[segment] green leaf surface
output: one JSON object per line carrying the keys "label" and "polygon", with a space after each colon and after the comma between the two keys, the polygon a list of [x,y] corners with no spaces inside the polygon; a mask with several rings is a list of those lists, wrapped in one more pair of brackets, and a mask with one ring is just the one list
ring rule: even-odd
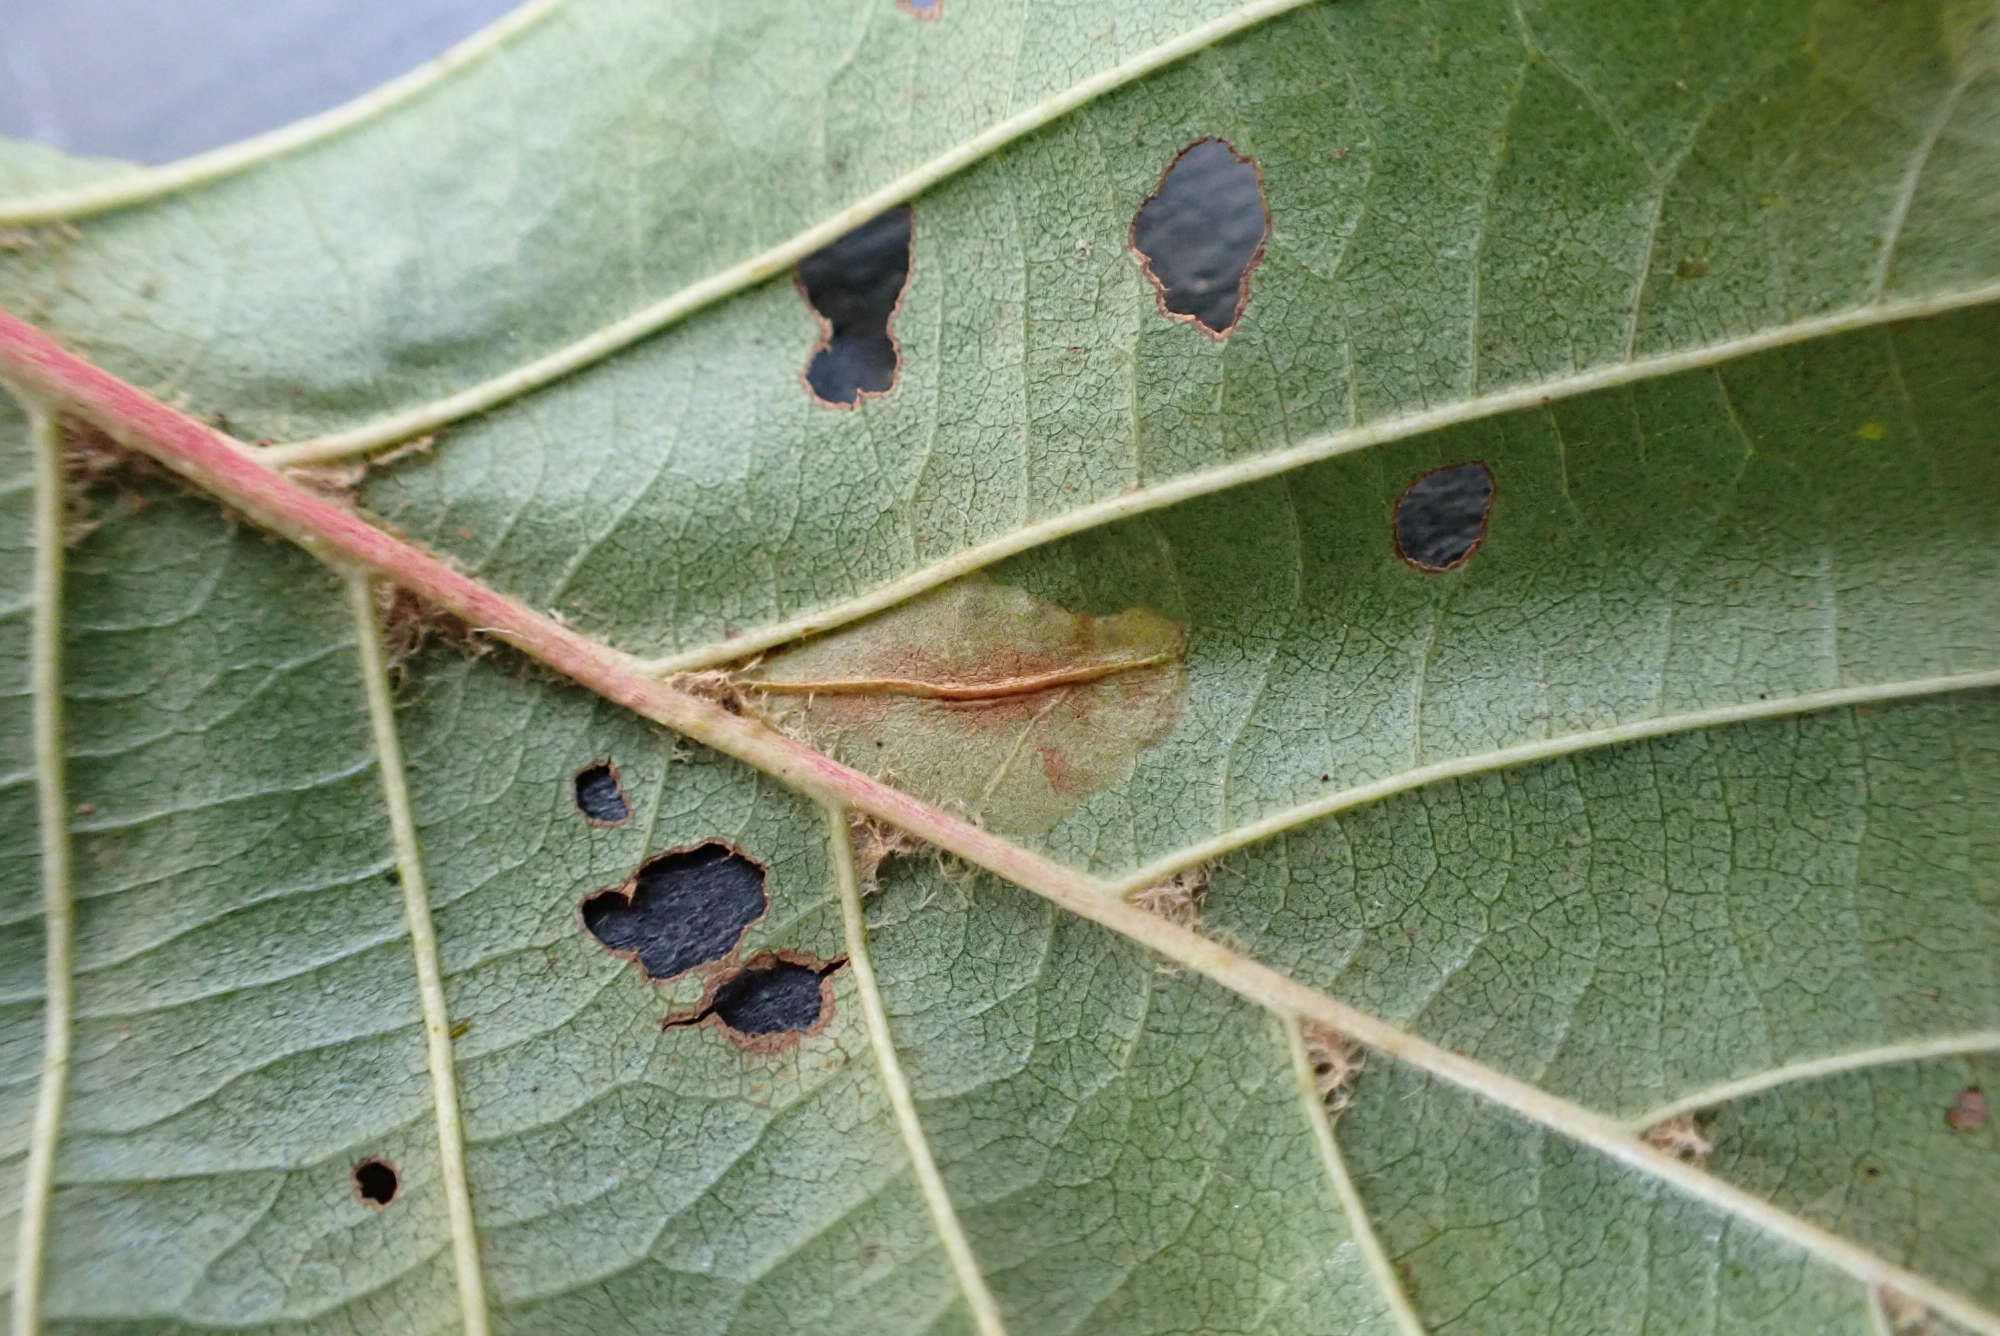
{"label": "green leaf surface", "polygon": [[[1190,968],[981,870],[848,817],[403,602],[359,613],[348,576],[72,431],[62,495],[37,482],[31,395],[0,415],[0,1190],[16,1331],[1386,1333],[2000,1330],[2000,1141],[1958,1108],[2000,1052],[2000,314],[2000,24],[1988,3],[1098,3],[687,7],[567,0],[327,131],[176,176],[0,148],[0,301],[121,376],[347,488],[367,514],[483,581],[855,766],[1207,935],[1219,968]],[[1272,232],[1226,339],[1162,316],[1127,232],[1175,153],[1213,135],[1258,164]],[[846,410],[815,403],[801,376],[820,329],[787,270],[826,239],[906,198],[916,219],[894,390]],[[578,909],[667,852],[721,841],[761,866],[768,906],[725,957],[656,983],[596,940]],[[1495,480],[1482,542],[1461,567],[1429,572],[1397,555],[1397,500],[1429,470],[1470,460]],[[816,1024],[753,1040],[710,1015],[741,968],[782,958],[824,972]],[[1395,1027],[1361,1058],[1230,973],[1252,960]],[[575,776],[610,763],[630,817],[586,821]],[[1694,1177],[1609,1143],[1675,1121]],[[350,1175],[369,1156],[395,1167],[395,1199],[371,1206]],[[64,875],[36,801],[68,812]],[[34,744],[59,707],[64,763]]]}

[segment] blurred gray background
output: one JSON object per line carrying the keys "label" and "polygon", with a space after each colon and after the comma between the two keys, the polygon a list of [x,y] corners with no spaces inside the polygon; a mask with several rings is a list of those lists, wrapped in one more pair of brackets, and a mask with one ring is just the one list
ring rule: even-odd
{"label": "blurred gray background", "polygon": [[34,139],[69,152],[158,163],[227,143],[339,104],[418,64],[509,11],[517,0],[0,0],[0,135]]}

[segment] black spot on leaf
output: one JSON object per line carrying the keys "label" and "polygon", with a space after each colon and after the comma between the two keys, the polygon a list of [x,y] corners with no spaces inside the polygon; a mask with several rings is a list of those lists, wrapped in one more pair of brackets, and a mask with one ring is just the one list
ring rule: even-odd
{"label": "black spot on leaf", "polygon": [[1250,275],[1261,257],[1271,227],[1258,169],[1223,140],[1208,137],[1189,146],[1171,162],[1154,194],[1141,205],[1133,220],[1130,243],[1155,285],[1162,314],[1192,322],[1214,337],[1222,338],[1235,326],[1248,299]]}
{"label": "black spot on leaf", "polygon": [[1445,571],[1464,564],[1478,547],[1485,535],[1495,489],[1492,473],[1484,464],[1474,461],[1438,468],[1416,479],[1397,500],[1394,516],[1394,534],[1397,551],[1408,563],[1428,571]]}
{"label": "black spot on leaf", "polygon": [[671,851],[648,859],[624,886],[597,892],[579,906],[585,928],[609,951],[635,959],[648,979],[664,980],[719,959],[735,949],[747,928],[767,910],[764,867],[726,845],[713,841],[688,849]]}
{"label": "black spot on leaf", "polygon": [[885,394],[895,387],[901,354],[892,327],[909,274],[913,219],[909,206],[896,206],[799,262],[796,272],[798,285],[823,326],[822,336],[809,360],[804,378],[817,400],[832,406],[852,406],[864,396]]}
{"label": "black spot on leaf", "polygon": [[616,768],[608,762],[600,762],[580,770],[575,777],[575,801],[580,812],[594,825],[610,826],[625,822],[631,815]]}
{"label": "black spot on leaf", "polygon": [[351,1172],[356,1191],[363,1201],[378,1208],[385,1207],[395,1199],[399,1190],[399,1175],[393,1166],[381,1158],[371,1157],[360,1161]]}

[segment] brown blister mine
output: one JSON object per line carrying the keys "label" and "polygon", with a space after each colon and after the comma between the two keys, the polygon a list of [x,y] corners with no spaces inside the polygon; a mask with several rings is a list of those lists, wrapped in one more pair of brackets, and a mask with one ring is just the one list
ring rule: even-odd
{"label": "brown blister mine", "polygon": [[1134,608],[1103,616],[1073,613],[1019,590],[976,576],[933,592],[889,612],[771,655],[738,677],[764,717],[787,732],[929,800],[1008,833],[1038,833],[1051,827],[1080,802],[1126,778],[1141,751],[1170,734],[1179,720],[1186,689],[1184,634],[1178,625],[1148,609]]}

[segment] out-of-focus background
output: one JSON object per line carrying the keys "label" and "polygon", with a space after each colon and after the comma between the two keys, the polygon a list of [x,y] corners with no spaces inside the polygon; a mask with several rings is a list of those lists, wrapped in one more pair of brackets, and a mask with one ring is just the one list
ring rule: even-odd
{"label": "out-of-focus background", "polygon": [[337,105],[419,64],[509,11],[513,0],[0,0],[0,135],[33,139],[72,153],[157,163],[209,149]]}

